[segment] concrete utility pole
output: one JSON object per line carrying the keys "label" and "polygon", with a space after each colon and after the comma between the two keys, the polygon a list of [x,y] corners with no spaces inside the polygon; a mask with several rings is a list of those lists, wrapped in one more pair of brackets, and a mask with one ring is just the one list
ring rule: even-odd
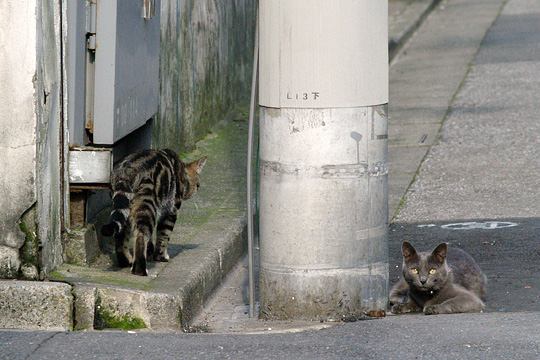
{"label": "concrete utility pole", "polygon": [[261,257],[260,292],[262,317],[277,319],[338,319],[342,316],[377,313],[386,308],[388,279],[387,240],[387,111],[388,95],[387,0],[260,0],[260,103],[262,107],[260,125],[260,233]]}

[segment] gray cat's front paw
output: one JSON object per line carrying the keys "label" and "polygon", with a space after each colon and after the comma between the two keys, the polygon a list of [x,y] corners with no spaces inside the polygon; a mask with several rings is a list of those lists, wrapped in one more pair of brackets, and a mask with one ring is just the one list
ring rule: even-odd
{"label": "gray cat's front paw", "polygon": [[424,307],[423,312],[426,315],[431,315],[438,314],[440,313],[438,305],[428,305]]}
{"label": "gray cat's front paw", "polygon": [[389,306],[391,307],[398,304],[403,304],[407,303],[408,299],[408,297],[406,296],[391,296],[389,300]]}
{"label": "gray cat's front paw", "polygon": [[412,312],[414,310],[406,303],[400,303],[393,305],[391,308],[391,312],[394,314],[403,314]]}

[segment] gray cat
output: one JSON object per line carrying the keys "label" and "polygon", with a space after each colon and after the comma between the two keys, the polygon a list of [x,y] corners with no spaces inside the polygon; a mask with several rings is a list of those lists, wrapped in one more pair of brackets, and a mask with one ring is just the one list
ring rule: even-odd
{"label": "gray cat", "polygon": [[390,292],[391,313],[398,314],[423,311],[425,315],[473,312],[481,312],[484,308],[483,298],[484,298],[487,279],[478,265],[470,255],[461,249],[450,247],[445,243],[440,244],[431,252],[417,252],[411,244],[405,241],[402,245],[403,264],[402,268],[403,274],[398,283],[394,285]]}

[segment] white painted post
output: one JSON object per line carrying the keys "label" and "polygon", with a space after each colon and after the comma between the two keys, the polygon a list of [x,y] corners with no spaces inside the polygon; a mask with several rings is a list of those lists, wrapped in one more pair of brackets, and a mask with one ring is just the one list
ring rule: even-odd
{"label": "white painted post", "polygon": [[261,314],[264,318],[327,320],[345,316],[378,313],[386,308],[388,279],[387,240],[387,111],[388,93],[387,0],[260,0],[260,229],[261,261],[260,284]]}

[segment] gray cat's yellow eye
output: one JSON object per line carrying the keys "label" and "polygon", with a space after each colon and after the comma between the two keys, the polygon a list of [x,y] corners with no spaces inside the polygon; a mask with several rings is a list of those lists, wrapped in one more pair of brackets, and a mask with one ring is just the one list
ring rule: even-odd
{"label": "gray cat's yellow eye", "polygon": [[436,273],[436,269],[430,269],[429,272],[430,275],[432,275]]}
{"label": "gray cat's yellow eye", "polygon": [[416,268],[412,268],[411,271],[413,274],[418,274],[418,269]]}

